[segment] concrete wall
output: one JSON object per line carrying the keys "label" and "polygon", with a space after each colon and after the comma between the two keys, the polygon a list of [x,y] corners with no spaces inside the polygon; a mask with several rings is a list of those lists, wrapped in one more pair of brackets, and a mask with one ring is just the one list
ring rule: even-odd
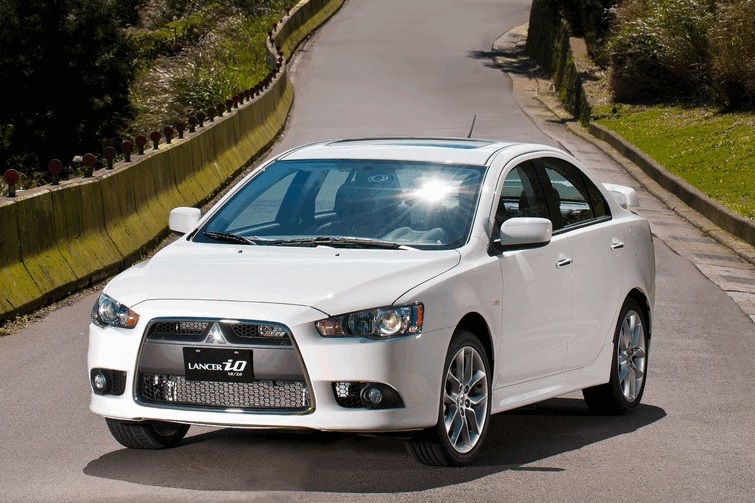
{"label": "concrete wall", "polygon": [[575,63],[570,43],[570,35],[567,23],[559,16],[558,9],[554,2],[547,0],[533,0],[531,9],[527,42],[526,48],[527,52],[551,77],[560,100],[566,109],[577,118],[581,124],[586,125],[590,122],[591,114],[591,108],[581,83],[578,70]]}
{"label": "concrete wall", "polygon": [[[0,321],[37,308],[102,279],[130,265],[167,235],[167,221],[170,210],[177,206],[197,206],[206,201],[274,141],[284,125],[293,100],[293,90],[284,64],[265,93],[191,134],[133,158],[134,162],[116,164],[115,169],[97,171],[95,178],[74,180],[19,193],[15,199],[0,198]],[[287,59],[303,39],[339,9],[345,0],[304,0],[294,8],[273,33],[273,38]],[[271,61],[278,58],[271,52]]]}

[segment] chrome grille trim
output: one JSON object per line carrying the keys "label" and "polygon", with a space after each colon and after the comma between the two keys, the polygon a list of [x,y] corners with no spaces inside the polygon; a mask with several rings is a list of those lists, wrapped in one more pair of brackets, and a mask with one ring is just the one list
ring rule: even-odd
{"label": "chrome grille trim", "polygon": [[260,380],[249,383],[241,383],[206,381],[191,381],[182,376],[155,374],[140,374],[137,395],[137,399],[144,403],[183,408],[220,409],[236,408],[251,411],[272,411],[298,413],[312,409],[309,390],[305,382],[297,381],[280,381]]}

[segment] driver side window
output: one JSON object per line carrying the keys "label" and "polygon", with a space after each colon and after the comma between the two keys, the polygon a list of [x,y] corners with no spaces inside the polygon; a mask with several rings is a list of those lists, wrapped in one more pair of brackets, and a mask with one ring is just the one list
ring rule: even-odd
{"label": "driver side window", "polygon": [[549,218],[547,205],[539,183],[534,165],[529,161],[519,165],[511,170],[504,181],[495,217],[495,231],[496,235],[502,223],[512,217],[532,217]]}

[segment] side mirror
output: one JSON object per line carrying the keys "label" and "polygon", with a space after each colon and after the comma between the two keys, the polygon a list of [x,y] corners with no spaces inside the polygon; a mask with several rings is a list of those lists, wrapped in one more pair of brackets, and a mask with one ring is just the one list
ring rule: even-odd
{"label": "side mirror", "polygon": [[507,219],[500,227],[500,244],[504,249],[533,247],[545,245],[549,243],[552,237],[552,221],[542,218],[520,217]]}
{"label": "side mirror", "polygon": [[201,210],[197,208],[187,207],[179,207],[174,209],[170,212],[169,219],[169,229],[174,232],[185,234],[195,229],[201,217]]}
{"label": "side mirror", "polygon": [[603,183],[603,186],[608,190],[611,195],[619,204],[622,208],[626,209],[630,207],[639,207],[639,198],[636,191],[633,188],[621,185],[607,183]]}

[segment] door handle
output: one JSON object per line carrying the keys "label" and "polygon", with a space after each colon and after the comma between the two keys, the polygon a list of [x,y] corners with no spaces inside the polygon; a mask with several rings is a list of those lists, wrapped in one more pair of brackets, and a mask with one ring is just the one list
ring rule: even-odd
{"label": "door handle", "polygon": [[569,258],[564,258],[566,259],[561,259],[557,261],[556,266],[558,268],[564,267],[569,265],[573,263],[573,259]]}
{"label": "door handle", "polygon": [[624,243],[620,241],[614,239],[610,247],[611,250],[616,250],[621,249],[624,247]]}

